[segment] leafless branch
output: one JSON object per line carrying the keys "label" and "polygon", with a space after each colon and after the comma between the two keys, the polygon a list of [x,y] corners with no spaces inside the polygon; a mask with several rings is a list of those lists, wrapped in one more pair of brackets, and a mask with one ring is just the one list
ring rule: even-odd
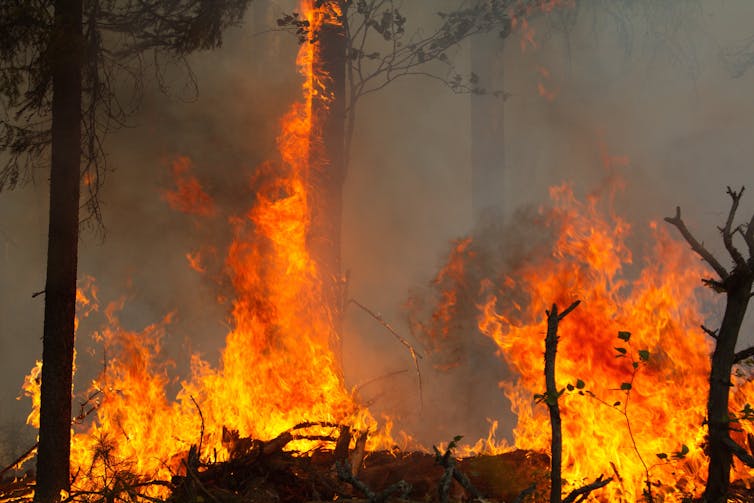
{"label": "leafless branch", "polygon": [[680,232],[686,241],[699,256],[712,267],[723,281],[727,279],[729,275],[728,271],[722,266],[719,262],[690,232],[681,217],[681,209],[677,207],[675,217],[666,217],[665,221],[676,227]]}
{"label": "leafless branch", "polygon": [[718,332],[717,330],[713,330],[709,328],[704,325],[701,325],[701,327],[705,333],[711,337],[716,340],[718,337]]}
{"label": "leafless branch", "polygon": [[739,363],[748,358],[754,356],[754,346],[748,348],[735,353],[734,358],[734,364]]}
{"label": "leafless branch", "polygon": [[580,502],[589,494],[595,490],[604,487],[613,480],[612,477],[603,480],[603,475],[600,475],[595,481],[585,486],[573,490],[563,501],[563,503],[575,503],[578,497]]}
{"label": "leafless branch", "polygon": [[724,244],[728,252],[733,259],[736,265],[742,267],[746,265],[746,261],[733,243],[733,236],[736,230],[732,228],[736,212],[742,195],[744,191],[743,187],[737,192],[728,187],[727,188],[727,193],[731,198],[732,201],[728,216],[724,227],[719,229],[722,234]]}
{"label": "leafless branch", "polygon": [[725,446],[740,460],[750,468],[754,468],[754,457],[748,453],[745,449],[729,437],[726,437],[723,441]]}
{"label": "leafless branch", "polygon": [[375,312],[354,298],[350,298],[349,303],[352,303],[363,310],[376,320],[404,345],[409,350],[415,366],[417,377],[420,403],[420,407],[423,407],[423,391],[422,380],[418,360],[423,357],[415,349],[412,344],[403,337],[387,322],[381,314]]}

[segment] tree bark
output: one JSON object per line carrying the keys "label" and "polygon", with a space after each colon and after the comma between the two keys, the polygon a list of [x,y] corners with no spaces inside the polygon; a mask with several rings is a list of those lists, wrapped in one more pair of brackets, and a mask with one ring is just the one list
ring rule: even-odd
{"label": "tree bark", "polygon": [[730,432],[729,399],[732,366],[735,362],[735,347],[751,294],[754,277],[750,272],[737,267],[724,282],[727,297],[724,315],[718,334],[715,348],[712,358],[710,378],[710,387],[707,410],[709,434],[709,456],[708,477],[703,500],[708,503],[723,503],[727,501],[727,495],[730,482],[730,473],[732,461],[732,453],[726,443]]}
{"label": "tree bark", "polygon": [[[346,48],[347,41],[342,19],[325,21],[318,35],[316,43],[315,71],[324,81],[326,92],[313,97],[312,112],[314,123],[310,161],[310,178],[312,218],[308,239],[313,258],[318,264],[322,278],[325,302],[331,312],[335,330],[334,348],[340,352],[339,335],[343,304],[342,294],[341,265],[342,193],[345,179],[345,154]],[[344,13],[343,3],[338,0],[340,7]]]}
{"label": "tree bark", "polygon": [[52,130],[49,225],[44,317],[40,422],[35,503],[59,502],[61,490],[68,490],[70,482],[70,449],[72,370],[73,361],[79,215],[82,86],[81,78],[83,41],[82,30],[82,0],[56,0],[55,5],[54,27],[51,42],[52,88]]}

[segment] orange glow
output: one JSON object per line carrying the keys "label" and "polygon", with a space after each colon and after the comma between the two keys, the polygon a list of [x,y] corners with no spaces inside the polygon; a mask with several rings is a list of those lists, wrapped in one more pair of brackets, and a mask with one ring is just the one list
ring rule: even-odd
{"label": "orange glow", "polygon": [[[584,203],[577,200],[567,185],[550,189],[554,207],[543,214],[547,227],[558,236],[550,255],[525,264],[510,273],[482,308],[479,328],[495,341],[509,366],[519,375],[517,381],[501,384],[519,418],[514,433],[517,448],[549,451],[550,427],[546,406],[534,403],[533,396],[544,392],[543,360],[546,310],[555,302],[561,310],[577,299],[583,303],[561,323],[557,362],[558,389],[582,380],[593,396],[568,390],[560,400],[563,423],[563,467],[565,480],[575,485],[603,474],[617,479],[599,493],[599,501],[640,501],[645,477],[644,467],[633,446],[625,416],[618,411],[625,409],[638,451],[649,469],[655,496],[662,495],[661,501],[680,502],[685,492],[698,496],[705,485],[706,463],[703,448],[711,345],[699,327],[703,321],[696,290],[706,272],[685,245],[668,237],[663,226],[650,225],[655,245],[642,265],[632,264],[632,254],[625,242],[632,228],[618,216],[604,216],[596,197]],[[750,383],[734,392],[733,410],[742,410]],[[640,362],[629,394],[620,387],[632,382],[633,362]],[[684,444],[690,450],[683,459],[673,460],[673,454],[681,451]],[[632,333],[629,344],[617,337],[621,330]],[[640,352],[646,350],[650,358],[642,363]],[[737,466],[737,477],[751,476]],[[669,462],[656,455],[665,453]]]}
{"label": "orange glow", "polygon": [[[303,99],[292,106],[282,121],[282,131],[278,138],[280,162],[261,165],[252,183],[254,206],[243,215],[230,219],[234,237],[226,258],[226,267],[236,294],[232,304],[232,327],[216,368],[196,354],[191,357],[191,376],[178,384],[169,375],[173,364],[161,356],[161,340],[170,327],[173,314],[137,333],[121,327],[118,317],[123,302],[107,306],[108,326],[94,336],[104,347],[107,368],[92,384],[90,392],[97,392],[97,408],[89,425],[75,424],[71,452],[74,490],[113,485],[119,474],[129,472],[148,480],[168,480],[183,469],[181,464],[191,444],[201,444],[203,456],[224,460],[229,454],[222,430],[237,430],[240,436],[268,440],[304,421],[338,423],[372,433],[372,447],[390,434],[376,434],[377,423],[344,385],[341,369],[329,345],[336,327],[325,301],[317,264],[309,253],[307,242],[312,210],[308,193],[312,142],[319,141],[313,128],[312,99],[328,99],[323,77],[317,74],[315,44],[303,43],[296,62],[303,79]],[[213,201],[189,172],[191,160],[181,156],[172,166],[177,188],[162,195],[173,208],[193,215],[208,216],[216,212]],[[315,33],[322,22],[330,22],[335,3],[314,10],[311,0],[304,0],[300,8]],[[200,254],[187,254],[190,266],[199,271],[204,270]],[[317,444],[308,440],[295,440],[288,447],[304,451]],[[307,431],[316,435],[337,433],[337,428],[316,427]],[[32,374],[25,385],[31,394],[36,394],[37,376]],[[163,494],[164,488],[144,489],[149,494]],[[167,390],[176,385],[180,388],[175,396]]]}
{"label": "orange glow", "polygon": [[184,156],[176,158],[173,163],[171,169],[176,186],[175,190],[164,191],[162,195],[164,200],[175,210],[188,214],[199,216],[211,216],[216,213],[216,209],[213,200],[204,190],[196,177],[190,175],[191,163],[190,159]]}

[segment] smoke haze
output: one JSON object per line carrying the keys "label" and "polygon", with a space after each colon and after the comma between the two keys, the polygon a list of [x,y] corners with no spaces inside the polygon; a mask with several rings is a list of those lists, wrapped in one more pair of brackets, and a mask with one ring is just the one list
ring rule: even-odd
{"label": "smoke haze", "polygon": [[[750,38],[754,4],[746,0],[671,1],[672,14],[659,9],[649,18],[629,9],[614,18],[595,0],[581,3],[576,24],[565,33],[561,16],[533,23],[537,47],[520,48],[520,35],[514,31],[502,50],[506,99],[455,95],[438,82],[419,76],[402,79],[361,101],[344,196],[343,265],[349,272],[349,295],[381,315],[427,357],[421,363],[424,402],[420,405],[414,364],[403,346],[375,319],[351,304],[346,314],[344,370],[348,386],[358,386],[361,399],[374,402],[374,410],[399,418],[397,426],[426,444],[445,441],[459,434],[473,440],[487,434],[487,418],[501,420],[500,436],[509,436],[513,420],[497,383],[508,375],[491,342],[473,333],[458,367],[449,372],[435,369],[425,341],[410,330],[408,298],[431,295],[430,283],[446,259],[453,240],[473,233],[490,249],[513,254],[520,248],[514,229],[518,216],[547,202],[547,187],[569,181],[580,195],[604,186],[605,180],[619,175],[627,184],[616,200],[616,210],[639,230],[682,207],[690,229],[722,257],[716,226],[724,220],[730,205],[724,187],[754,186],[752,71],[735,79],[725,53]],[[227,217],[244,213],[253,202],[249,181],[259,163],[275,157],[279,120],[300,89],[295,69],[296,38],[273,29],[278,15],[294,10],[291,2],[254,0],[243,28],[229,31],[222,49],[190,58],[200,87],[197,98],[182,88],[186,77],[178,67],[167,73],[173,97],[149,92],[131,127],[112,134],[107,141],[111,171],[102,195],[105,235],[84,231],[80,245],[79,277],[94,276],[102,305],[124,297],[127,305],[119,318],[127,328],[139,329],[175,311],[163,352],[177,363],[176,372],[185,371],[190,352],[198,351],[214,362],[228,332],[227,305],[217,298],[231,293],[220,272],[229,236]],[[22,427],[30,403],[16,400],[24,376],[41,355],[43,296],[31,297],[44,288],[47,218],[47,174],[39,171],[32,185],[0,195],[0,351],[3,355],[0,385],[0,465],[33,443],[34,432]],[[472,195],[472,149],[470,100],[484,100],[503,116],[504,135],[499,138],[500,157],[487,161],[505,172],[499,198],[503,221],[483,226],[474,217]],[[191,158],[191,171],[218,206],[217,215],[203,220],[171,210],[161,194],[174,186],[169,167],[179,155]],[[95,315],[81,323],[77,345],[82,362],[76,386],[84,387],[101,366],[102,354],[87,355],[91,333],[104,321]],[[406,2],[407,28],[436,24],[436,10],[450,10],[458,2]],[[202,275],[191,269],[185,254],[201,251],[209,271]],[[459,70],[471,71],[468,44],[455,52]],[[748,216],[754,211],[754,195],[746,192],[739,213]],[[754,344],[750,315],[740,346]]]}

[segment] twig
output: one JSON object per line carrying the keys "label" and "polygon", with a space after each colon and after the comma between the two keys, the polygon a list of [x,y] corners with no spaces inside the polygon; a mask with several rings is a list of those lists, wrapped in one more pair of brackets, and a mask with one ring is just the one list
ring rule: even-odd
{"label": "twig", "polygon": [[574,503],[578,497],[582,498],[578,500],[582,502],[584,498],[593,491],[600,488],[604,487],[612,481],[612,477],[606,478],[608,479],[603,479],[603,475],[600,475],[595,481],[585,486],[583,486],[574,490],[564,499],[562,503]]}
{"label": "twig", "polygon": [[352,303],[363,310],[376,320],[406,347],[409,351],[413,360],[416,369],[418,385],[420,406],[420,412],[423,408],[423,388],[421,375],[418,360],[422,358],[422,355],[418,353],[410,342],[409,342],[403,337],[385,320],[381,314],[375,312],[354,298],[350,298],[349,303]]}
{"label": "twig", "polygon": [[741,197],[744,191],[743,186],[739,192],[734,191],[729,187],[727,187],[727,194],[731,197],[732,201],[729,213],[724,227],[719,229],[722,234],[724,245],[737,266],[742,267],[746,267],[746,262],[742,255],[735,247],[733,243],[733,235],[735,231],[732,231],[732,226],[739,203]]}
{"label": "twig", "polygon": [[713,330],[709,328],[702,324],[701,327],[705,333],[714,339],[717,340],[718,336],[718,330]]}
{"label": "twig", "polygon": [[693,250],[695,252],[714,269],[722,280],[726,280],[730,276],[728,272],[719,262],[690,232],[681,217],[681,211],[680,207],[676,207],[676,215],[673,217],[666,217],[665,221],[676,227]]}
{"label": "twig", "polygon": [[407,497],[413,487],[410,484],[402,480],[390,485],[380,493],[376,493],[370,489],[367,485],[352,475],[352,470],[348,461],[336,462],[336,468],[338,476],[341,480],[350,484],[365,495],[370,503],[385,503],[389,498],[395,494],[399,494],[403,498]]}
{"label": "twig", "polygon": [[753,346],[746,349],[736,352],[734,356],[734,364],[739,363],[748,358],[754,356],[754,346]]}
{"label": "twig", "polygon": [[38,442],[37,442],[14,461],[9,465],[4,468],[0,472],[0,481],[2,478],[6,473],[27,461],[38,447]]}
{"label": "twig", "polygon": [[440,482],[439,491],[440,501],[444,503],[448,502],[448,494],[451,480],[454,479],[475,499],[483,499],[483,495],[471,482],[467,476],[456,467],[456,461],[452,454],[452,443],[442,455],[436,447],[433,447],[435,451],[435,461],[446,469]]}
{"label": "twig", "polygon": [[200,437],[198,445],[198,449],[197,456],[201,459],[202,446],[205,429],[205,420],[201,409],[199,405],[193,396],[189,395],[191,400],[195,406],[199,414],[201,422],[200,433]]}
{"label": "twig", "polygon": [[748,453],[747,453],[745,449],[729,437],[725,437],[723,440],[724,445],[728,448],[731,452],[735,456],[750,468],[754,468],[754,457]]}

